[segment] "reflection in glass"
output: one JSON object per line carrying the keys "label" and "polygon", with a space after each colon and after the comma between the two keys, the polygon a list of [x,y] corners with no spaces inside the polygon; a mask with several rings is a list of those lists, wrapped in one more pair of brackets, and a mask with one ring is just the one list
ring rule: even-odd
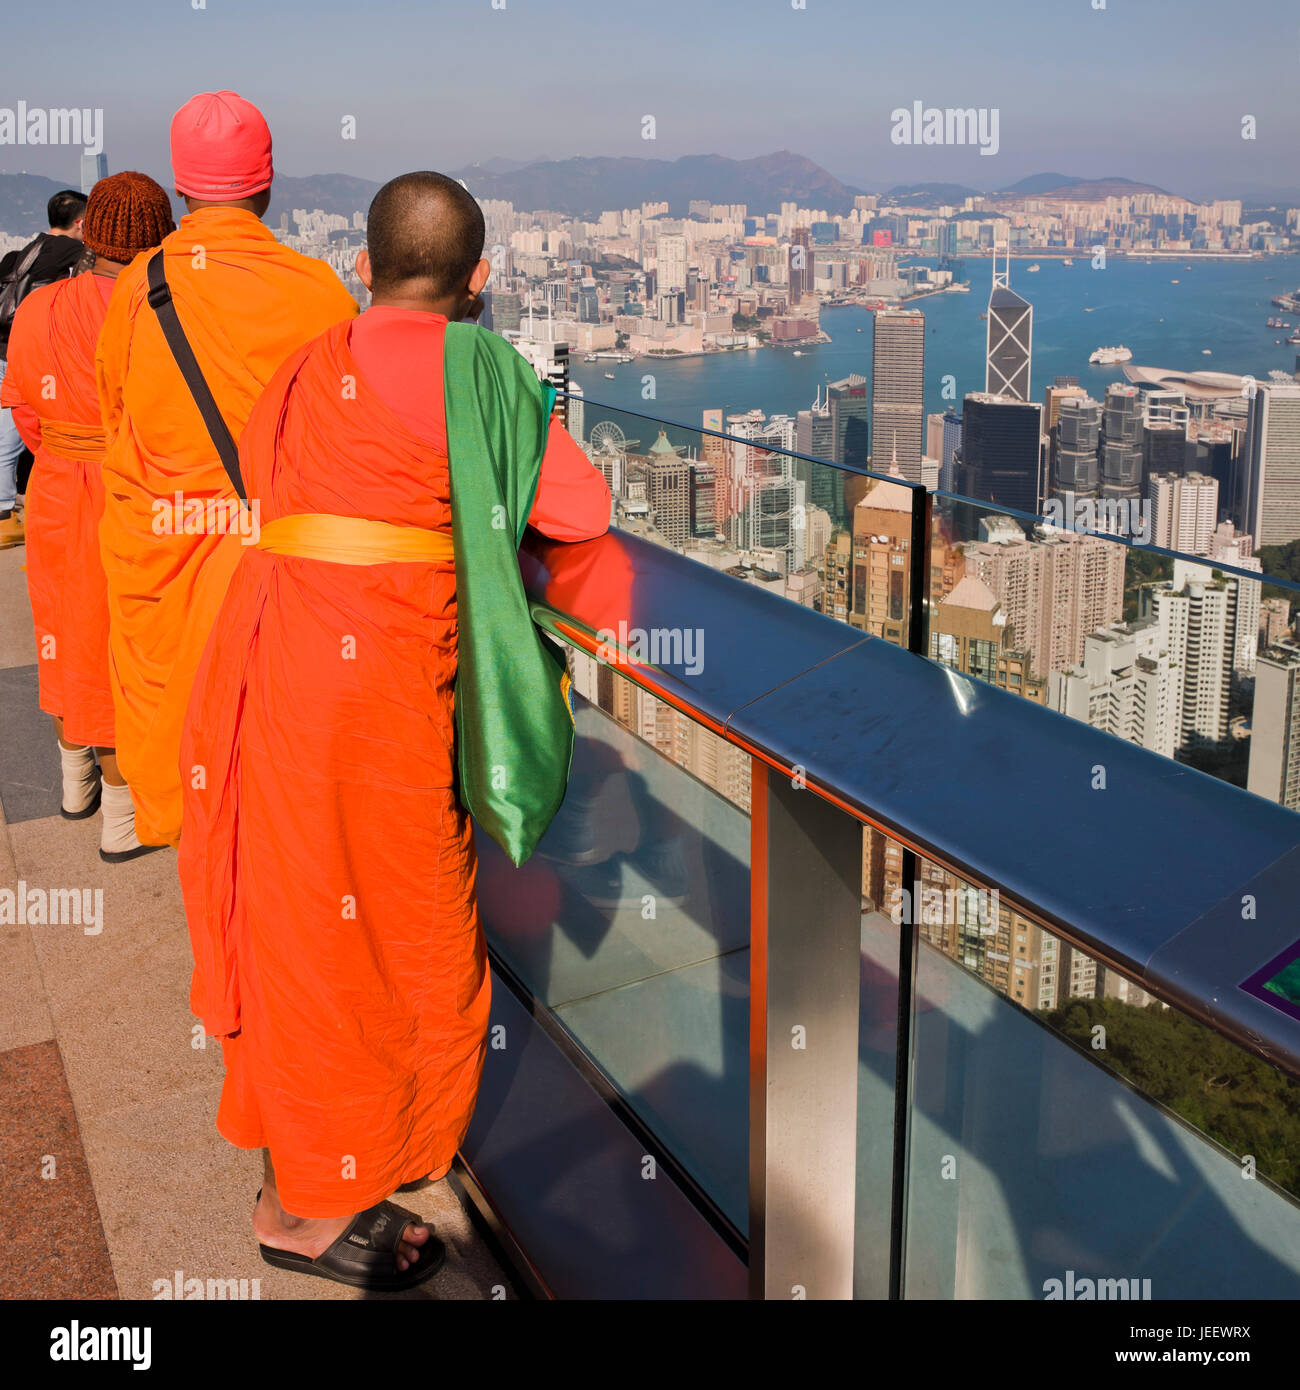
{"label": "reflection in glass", "polygon": [[548,1007],[655,1135],[741,1231],[747,1221],[749,819],[734,802],[748,797],[748,759],[583,654],[573,653],[577,738],[568,798],[532,860],[516,871],[486,837],[479,836],[479,896],[490,945],[539,1002]]}

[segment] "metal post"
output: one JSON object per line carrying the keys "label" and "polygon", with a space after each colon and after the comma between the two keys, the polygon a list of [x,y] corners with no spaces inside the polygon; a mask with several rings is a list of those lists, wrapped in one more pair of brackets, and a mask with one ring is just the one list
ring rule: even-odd
{"label": "metal post", "polygon": [[[917,959],[917,919],[918,855],[905,847],[901,856],[901,885],[912,905],[909,921],[900,924],[897,1004],[889,1268],[889,1298],[894,1301],[903,1298],[908,1196],[908,1173],[913,1065],[915,978]],[[912,491],[908,650],[926,656],[929,647],[927,629],[930,584],[932,528],[932,498],[924,487]]]}
{"label": "metal post", "polygon": [[926,656],[929,649],[926,631],[928,616],[931,558],[932,519],[932,500],[928,491],[922,486],[912,490],[911,529],[909,551],[910,572],[909,579],[909,601],[908,650]]}
{"label": "metal post", "polygon": [[755,759],[752,778],[751,877],[749,1248],[751,1298],[852,1298],[856,1172],[861,924],[861,826],[854,819]]}
{"label": "metal post", "polygon": [[904,849],[901,858],[902,885],[912,906],[910,919],[899,925],[898,985],[896,1023],[896,1059],[895,1064],[889,1268],[889,1298],[894,1301],[903,1298],[907,1224],[908,1182],[913,1065],[915,976],[917,959],[918,868],[917,855],[911,849]]}

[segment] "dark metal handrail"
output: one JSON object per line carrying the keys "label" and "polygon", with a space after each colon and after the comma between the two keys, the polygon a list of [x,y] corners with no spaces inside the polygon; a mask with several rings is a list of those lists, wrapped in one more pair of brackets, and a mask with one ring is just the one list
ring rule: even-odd
{"label": "dark metal handrail", "polygon": [[[1241,982],[1300,935],[1300,815],[1185,766],[844,625],[631,535],[613,532],[596,541],[564,546],[530,534],[520,558],[535,617],[546,630],[616,667],[622,674],[784,775],[795,775],[813,793],[969,882],[997,888],[1018,911],[1290,1075],[1300,1078],[1300,1024],[1239,988]],[[634,633],[689,631],[703,634],[705,658],[646,661],[628,653]]]}

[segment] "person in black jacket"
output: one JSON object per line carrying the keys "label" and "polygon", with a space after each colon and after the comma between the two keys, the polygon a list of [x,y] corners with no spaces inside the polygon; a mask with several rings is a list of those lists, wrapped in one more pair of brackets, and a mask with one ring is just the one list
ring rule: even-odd
{"label": "person in black jacket", "polygon": [[[49,229],[22,248],[8,253],[0,262],[0,285],[6,284],[26,262],[33,249],[36,255],[22,276],[22,295],[70,275],[83,253],[83,225],[87,196],[72,190],[64,190],[52,196],[47,207]],[[24,539],[23,523],[15,512],[18,469],[25,447],[8,409],[0,412],[0,549],[21,545]],[[12,313],[17,304],[10,302],[7,316],[0,316],[0,381],[4,377]]]}

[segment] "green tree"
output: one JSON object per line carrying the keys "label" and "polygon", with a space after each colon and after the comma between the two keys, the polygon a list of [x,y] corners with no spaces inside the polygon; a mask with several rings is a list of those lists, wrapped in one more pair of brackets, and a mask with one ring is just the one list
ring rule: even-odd
{"label": "green tree", "polygon": [[[1300,1196],[1300,1084],[1177,1010],[1154,1003],[1142,1009],[1115,1000],[1071,999],[1059,1008],[1040,1015],[1048,1025],[1236,1156],[1253,1155],[1258,1172],[1295,1196]],[[1106,1048],[1093,1051],[1093,1028],[1100,1023],[1105,1029]]]}

